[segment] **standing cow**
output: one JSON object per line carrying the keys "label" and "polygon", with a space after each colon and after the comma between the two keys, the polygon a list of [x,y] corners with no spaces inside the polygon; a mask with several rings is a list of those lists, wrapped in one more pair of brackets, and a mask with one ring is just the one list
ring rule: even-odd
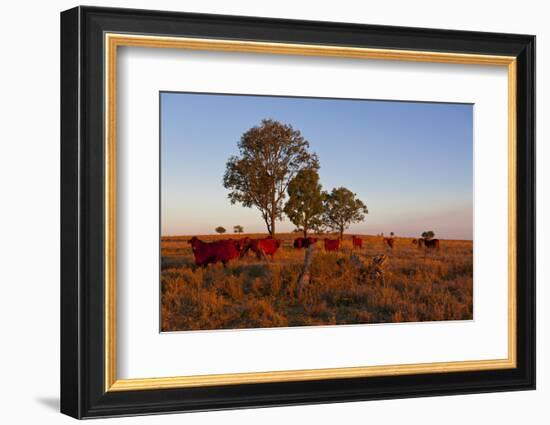
{"label": "standing cow", "polygon": [[280,246],[281,244],[280,240],[274,239],[269,237],[262,239],[250,239],[249,246],[252,251],[256,253],[256,254],[259,259],[267,256],[268,254],[273,259],[274,255]]}
{"label": "standing cow", "polygon": [[235,242],[240,253],[240,255],[242,258],[249,248],[251,239],[248,237],[247,237],[235,240]]}
{"label": "standing cow", "polygon": [[340,246],[340,240],[338,239],[333,240],[326,238],[324,240],[324,247],[325,251],[329,252],[332,251],[334,252],[339,250]]}
{"label": "standing cow", "polygon": [[244,249],[245,243],[238,241],[230,240],[221,240],[208,243],[200,240],[196,237],[193,237],[187,242],[191,245],[195,260],[195,264],[201,267],[205,267],[209,264],[214,264],[220,261],[225,266],[230,261],[240,257]]}
{"label": "standing cow", "polygon": [[361,249],[363,244],[363,239],[355,236],[354,234],[352,237],[352,245],[354,249],[357,248]]}
{"label": "standing cow", "polygon": [[420,238],[418,239],[413,239],[412,243],[418,246],[420,250],[423,246],[427,249],[437,249],[437,251],[440,247],[440,243],[439,239],[432,239]]}
{"label": "standing cow", "polygon": [[439,250],[440,246],[440,242],[439,239],[424,239],[424,245],[426,248],[427,249],[435,249]]}
{"label": "standing cow", "polygon": [[293,244],[294,248],[298,249],[305,248],[310,248],[308,247],[315,244],[318,240],[317,238],[309,237],[305,238],[301,237],[295,239]]}

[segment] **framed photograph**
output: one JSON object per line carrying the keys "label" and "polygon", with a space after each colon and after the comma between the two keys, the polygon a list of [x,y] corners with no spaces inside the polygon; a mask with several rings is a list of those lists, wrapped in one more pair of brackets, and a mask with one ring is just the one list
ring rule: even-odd
{"label": "framed photograph", "polygon": [[61,412],[80,418],[535,389],[535,36],[119,9],[79,7],[61,13],[61,222]]}

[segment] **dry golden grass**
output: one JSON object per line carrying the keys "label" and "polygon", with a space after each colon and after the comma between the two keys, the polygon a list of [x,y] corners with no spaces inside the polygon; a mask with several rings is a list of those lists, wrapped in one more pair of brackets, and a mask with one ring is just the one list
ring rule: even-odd
{"label": "dry golden grass", "polygon": [[[187,237],[163,237],[161,243],[162,264],[161,279],[161,325],[163,331],[251,328],[422,321],[460,320],[473,319],[473,261],[471,241],[442,240],[440,251],[425,251],[412,244],[412,238],[395,238],[395,247],[390,251],[380,237],[364,236],[363,249],[353,251],[365,260],[382,253],[388,256],[384,282],[374,280],[361,283],[358,270],[351,260],[351,237],[347,235],[339,253],[324,253],[322,241],[317,244],[310,272],[311,280],[305,287],[300,297],[296,297],[296,284],[303,264],[305,251],[292,248],[291,242],[296,235],[282,234],[276,236],[284,242],[273,260],[259,260],[253,255],[232,262],[225,268],[220,264],[210,265],[206,268],[196,267]],[[200,239],[209,240],[243,237],[266,237],[260,234],[246,235],[201,236]]]}

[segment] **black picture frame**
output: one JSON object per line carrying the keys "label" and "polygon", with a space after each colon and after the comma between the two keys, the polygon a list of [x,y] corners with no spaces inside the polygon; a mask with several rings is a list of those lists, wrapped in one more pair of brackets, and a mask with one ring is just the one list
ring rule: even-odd
{"label": "black picture frame", "polygon": [[[77,7],[61,13],[61,413],[80,418],[305,404],[535,389],[535,37],[531,35],[504,34],[260,18],[90,7]],[[104,182],[105,173],[103,137],[104,133],[104,32],[131,33],[287,43],[297,43],[441,52],[516,56],[517,63],[517,367],[512,369],[288,382],[111,392],[105,392],[104,293]]]}

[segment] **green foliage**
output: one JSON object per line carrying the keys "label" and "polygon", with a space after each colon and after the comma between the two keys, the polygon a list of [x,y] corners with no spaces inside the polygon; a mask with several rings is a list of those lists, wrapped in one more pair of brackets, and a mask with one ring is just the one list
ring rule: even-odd
{"label": "green foliage", "polygon": [[316,170],[312,169],[302,169],[290,182],[288,188],[288,194],[289,198],[284,208],[285,213],[293,224],[297,226],[303,233],[304,237],[307,237],[307,231],[316,228],[321,225],[321,216],[323,212],[323,199],[322,188],[319,182],[319,176]]}
{"label": "green foliage", "polygon": [[343,234],[350,224],[363,221],[368,211],[367,207],[361,200],[357,198],[355,194],[346,188],[340,187],[333,189],[331,193],[325,193],[323,202],[324,206],[323,221],[326,226],[339,232],[341,240],[343,238]]}
{"label": "green foliage", "polygon": [[309,143],[301,134],[290,125],[281,123],[270,119],[264,119],[259,126],[252,127],[243,134],[238,144],[239,155],[230,157],[227,162],[223,182],[225,188],[230,190],[228,197],[232,204],[239,203],[246,207],[254,207],[258,208],[271,236],[275,235],[275,221],[282,218],[284,201],[290,181],[304,168],[319,169],[318,157],[308,151]]}
{"label": "green foliage", "polygon": [[434,232],[430,230],[431,231],[426,231],[421,234],[422,238],[428,239],[428,240],[433,238],[435,235],[435,233]]}
{"label": "green foliage", "polygon": [[244,231],[244,227],[240,225],[235,225],[233,228],[234,233],[243,233]]}
{"label": "green foliage", "polygon": [[219,226],[215,228],[215,231],[220,234],[224,234],[226,231],[225,227]]}

